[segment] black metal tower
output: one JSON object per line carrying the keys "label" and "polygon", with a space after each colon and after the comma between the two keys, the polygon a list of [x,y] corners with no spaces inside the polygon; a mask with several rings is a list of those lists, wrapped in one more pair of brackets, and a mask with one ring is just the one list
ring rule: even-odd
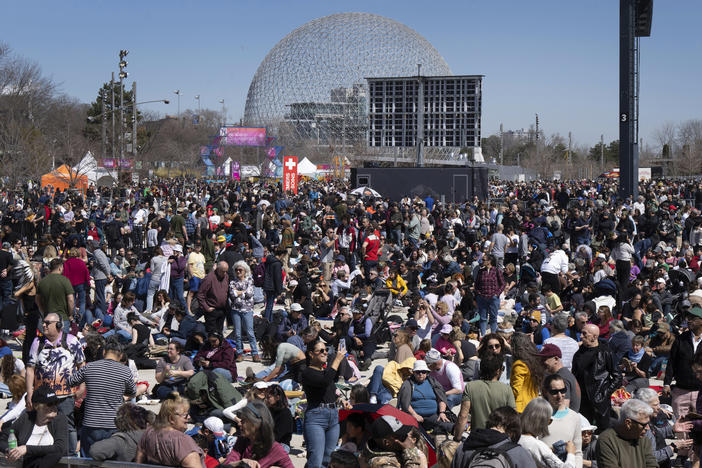
{"label": "black metal tower", "polygon": [[638,141],[638,110],[639,88],[639,37],[650,37],[652,17],[653,0],[620,0],[620,73],[619,150],[620,167],[619,180],[619,193],[622,198],[630,197],[635,198],[638,194],[638,176],[639,164]]}

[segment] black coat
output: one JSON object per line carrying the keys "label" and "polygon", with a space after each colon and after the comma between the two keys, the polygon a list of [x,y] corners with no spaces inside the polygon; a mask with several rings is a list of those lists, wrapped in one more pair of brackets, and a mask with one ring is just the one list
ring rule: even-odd
{"label": "black coat", "polygon": [[677,337],[672,345],[664,380],[664,385],[670,385],[673,380],[675,380],[675,386],[681,389],[691,391],[699,390],[699,382],[696,378],[692,370],[692,364],[695,353],[692,342],[692,332],[688,330]]}
{"label": "black coat", "polygon": [[[27,446],[27,452],[24,458],[24,464],[27,465],[32,459],[49,456],[59,457],[67,455],[68,449],[68,422],[66,416],[59,412],[55,418],[48,425],[48,429],[54,440],[53,445],[43,446]],[[12,425],[17,441],[17,447],[25,445],[31,436],[36,420],[37,415],[36,411],[23,412]],[[0,451],[6,452],[8,446],[8,441],[9,431],[0,433]]]}
{"label": "black coat", "polygon": [[280,295],[283,291],[282,262],[274,255],[270,254],[266,259],[265,264],[265,268],[263,290],[267,292],[271,292],[276,296]]}
{"label": "black coat", "polygon": [[621,373],[614,363],[614,359],[610,351],[601,344],[590,361],[590,354],[588,348],[582,348],[574,354],[572,372],[576,377],[584,394],[594,407],[596,412],[603,414],[611,408],[611,394],[621,386],[623,378]]}

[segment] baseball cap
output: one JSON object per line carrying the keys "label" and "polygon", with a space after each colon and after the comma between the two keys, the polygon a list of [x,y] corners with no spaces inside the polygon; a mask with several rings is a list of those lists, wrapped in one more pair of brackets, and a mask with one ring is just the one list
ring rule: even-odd
{"label": "baseball cap", "polygon": [[221,235],[217,237],[217,242],[226,242],[226,237],[222,235]]}
{"label": "baseball cap", "polygon": [[216,435],[224,435],[224,429],[223,422],[219,417],[212,416],[205,419],[203,423],[204,427],[208,429]]}
{"label": "baseball cap", "polygon": [[548,358],[555,357],[562,358],[562,353],[560,349],[557,345],[552,344],[544,344],[541,350],[538,354],[538,356],[544,358]]}
{"label": "baseball cap", "polygon": [[667,284],[666,280],[664,279],[666,278],[661,277],[656,280],[656,283],[663,284]]}
{"label": "baseball cap", "polygon": [[594,431],[597,429],[597,425],[592,425],[582,414],[580,415],[581,421],[581,431]]}
{"label": "baseball cap", "polygon": [[427,352],[425,356],[425,360],[427,364],[432,364],[441,360],[441,355],[439,351],[435,349],[432,348]]}
{"label": "baseball cap", "polygon": [[3,249],[7,249],[11,248],[11,244],[8,242],[6,241],[2,243],[2,247]]}
{"label": "baseball cap", "polygon": [[335,259],[335,260],[343,262],[345,262],[345,257],[342,255],[338,255]]}
{"label": "baseball cap", "polygon": [[702,307],[698,306],[694,306],[696,307],[692,307],[689,311],[686,312],[689,314],[697,317],[702,318]]}
{"label": "baseball cap", "polygon": [[449,334],[453,331],[453,327],[451,325],[447,323],[448,324],[444,324],[440,330],[440,333],[445,334]]}
{"label": "baseball cap", "polygon": [[173,248],[174,251],[181,252],[183,251],[183,247],[179,244],[176,244]]}
{"label": "baseball cap", "polygon": [[418,322],[414,319],[409,319],[411,320],[408,320],[405,326],[405,328],[419,328]]}
{"label": "baseball cap", "polygon": [[32,404],[41,404],[54,405],[59,403],[59,399],[56,393],[49,386],[45,385],[40,385],[34,392],[32,396]]}
{"label": "baseball cap", "polygon": [[540,311],[535,309],[530,313],[529,318],[538,321],[540,324],[541,320],[541,313]]}
{"label": "baseball cap", "polygon": [[411,431],[412,426],[402,424],[396,417],[388,415],[384,415],[373,422],[370,429],[371,434],[373,439],[380,440],[390,436],[394,436],[404,440],[404,437]]}
{"label": "baseball cap", "polygon": [[303,310],[303,307],[298,303],[294,303],[290,306],[290,310],[295,312],[299,312]]}
{"label": "baseball cap", "polygon": [[413,368],[413,372],[422,371],[430,372],[429,368],[424,360],[416,360],[414,363]]}

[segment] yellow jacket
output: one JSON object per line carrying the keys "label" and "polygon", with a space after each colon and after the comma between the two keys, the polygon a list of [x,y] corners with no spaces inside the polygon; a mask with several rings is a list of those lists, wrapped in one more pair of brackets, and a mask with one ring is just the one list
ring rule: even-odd
{"label": "yellow jacket", "polygon": [[520,360],[515,360],[512,366],[510,379],[510,383],[515,399],[515,405],[517,412],[521,413],[532,399],[539,397],[538,390],[531,377],[529,369],[524,362]]}
{"label": "yellow jacket", "polygon": [[398,364],[396,361],[390,361],[383,370],[382,379],[383,384],[395,398],[403,382],[402,376],[400,374],[400,369],[408,369],[411,371],[416,360],[413,356],[404,360],[403,362]]}
{"label": "yellow jacket", "polygon": [[392,278],[388,278],[386,281],[386,287],[395,295],[402,294],[406,294],[408,290],[406,283],[399,274]]}

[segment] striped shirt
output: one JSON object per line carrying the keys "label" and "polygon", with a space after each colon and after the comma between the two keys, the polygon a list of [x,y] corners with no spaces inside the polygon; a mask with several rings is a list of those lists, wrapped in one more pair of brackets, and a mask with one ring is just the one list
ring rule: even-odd
{"label": "striped shirt", "polygon": [[129,367],[110,359],[103,359],[89,363],[73,373],[69,379],[71,386],[76,386],[82,383],[86,383],[87,391],[84,406],[84,416],[83,425],[92,428],[116,429],[114,421],[117,410],[124,402],[124,395],[132,396],[136,394],[136,385]]}

